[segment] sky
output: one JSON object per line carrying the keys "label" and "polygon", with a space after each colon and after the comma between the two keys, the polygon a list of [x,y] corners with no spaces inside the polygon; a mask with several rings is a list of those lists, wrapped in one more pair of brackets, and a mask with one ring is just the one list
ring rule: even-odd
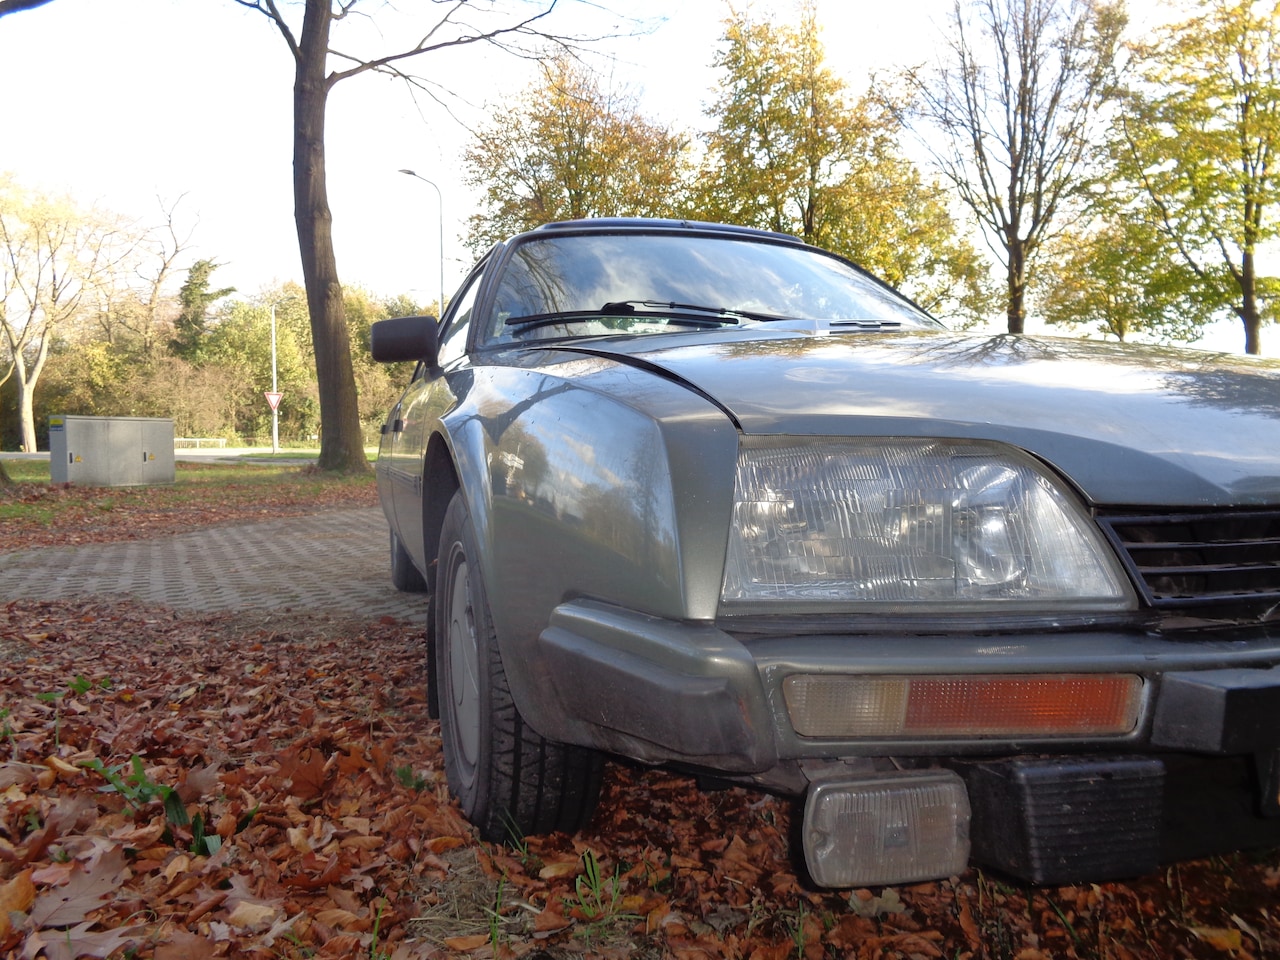
{"label": "sky", "polygon": [[[40,8],[0,18],[0,169],[27,187],[62,193],[151,224],[172,207],[188,244],[188,261],[209,257],[223,265],[213,276],[213,286],[233,286],[247,300],[283,282],[302,280],[292,215],[290,142],[292,62],[281,36],[264,16],[228,0],[54,0]],[[475,199],[462,182],[460,158],[472,127],[535,79],[534,65],[507,55],[473,49],[421,58],[413,69],[454,93],[448,110],[421,96],[415,102],[402,83],[369,74],[340,82],[330,94],[326,137],[329,187],[339,276],[378,295],[408,294],[420,302],[435,301],[439,292],[442,230],[444,287],[451,294],[472,260],[459,241]],[[639,98],[645,116],[689,130],[698,130],[717,75],[710,66],[729,6],[725,0],[617,0],[619,11],[643,10],[647,30],[598,44],[595,66]],[[816,0],[829,66],[861,92],[871,73],[930,61],[941,38],[951,0]],[[334,25],[334,46],[353,51],[404,47],[409,34],[406,16],[421,0],[388,4],[367,0],[356,7],[371,16]],[[565,32],[626,32],[594,3],[561,0],[553,26]],[[793,0],[752,0],[751,9],[794,20]],[[1220,346],[1238,352],[1243,338],[1234,324]],[[439,187],[443,203],[430,186],[397,171],[410,168]],[[1141,9],[1154,0],[1129,0]]]}

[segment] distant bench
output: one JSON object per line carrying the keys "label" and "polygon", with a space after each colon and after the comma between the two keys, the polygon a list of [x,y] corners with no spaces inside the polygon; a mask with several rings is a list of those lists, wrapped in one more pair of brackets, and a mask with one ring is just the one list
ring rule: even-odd
{"label": "distant bench", "polygon": [[191,448],[212,447],[225,448],[226,444],[226,438],[198,438],[174,437],[174,444],[175,448]]}

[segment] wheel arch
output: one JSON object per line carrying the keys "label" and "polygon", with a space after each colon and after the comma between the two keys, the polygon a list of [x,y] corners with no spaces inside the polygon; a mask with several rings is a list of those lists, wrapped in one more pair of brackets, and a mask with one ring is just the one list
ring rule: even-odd
{"label": "wheel arch", "polygon": [[441,434],[437,433],[431,437],[424,455],[423,478],[423,511],[422,515],[424,552],[427,559],[429,588],[434,597],[436,590],[435,578],[436,574],[435,561],[443,522],[451,498],[460,486],[458,471],[448,444]]}

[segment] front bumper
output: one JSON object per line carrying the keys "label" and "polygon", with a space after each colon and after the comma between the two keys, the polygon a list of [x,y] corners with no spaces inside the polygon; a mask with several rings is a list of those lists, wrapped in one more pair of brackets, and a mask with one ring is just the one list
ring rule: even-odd
{"label": "front bumper", "polygon": [[[973,860],[1039,883],[1108,879],[1147,871],[1159,861],[1176,789],[1165,782],[1166,761],[1191,756],[1242,758],[1254,771],[1255,812],[1280,816],[1280,632],[1273,624],[1231,634],[1172,639],[1117,630],[987,635],[915,636],[897,633],[736,637],[712,624],[666,622],[588,600],[562,604],[538,639],[535,661],[547,695],[522,713],[544,735],[649,762],[677,762],[786,791],[809,794],[809,808],[867,809],[868,796],[884,794],[877,844],[911,825],[892,812],[939,789],[912,779],[921,771],[944,768],[964,786],[953,824],[933,825],[932,849],[945,837],[960,860],[969,854],[970,827]],[[1143,680],[1134,728],[1109,736],[890,738],[805,737],[796,732],[783,691],[788,676],[1043,675],[1133,674]],[[813,869],[815,850],[834,848],[845,862],[859,858],[852,824],[844,837],[826,825],[803,838],[814,878],[823,885],[889,883],[937,875],[925,873],[885,873]]]}
{"label": "front bumper", "polygon": [[[1151,749],[1227,754],[1268,752],[1280,747],[1280,627],[1264,626],[1226,637],[1164,639],[1150,634],[1114,631],[932,636],[834,634],[736,637],[712,624],[678,622],[649,617],[592,601],[575,601],[560,605],[536,643],[535,659],[546,693],[537,704],[521,704],[522,715],[543,735],[652,762],[681,762],[739,775],[761,775],[787,762],[884,757],[939,757],[1082,751],[1128,753]],[[799,675],[859,676],[936,675],[940,674],[1132,674],[1144,679],[1137,724],[1128,733],[1098,737],[817,738],[800,736],[794,729],[782,689],[786,678]]]}

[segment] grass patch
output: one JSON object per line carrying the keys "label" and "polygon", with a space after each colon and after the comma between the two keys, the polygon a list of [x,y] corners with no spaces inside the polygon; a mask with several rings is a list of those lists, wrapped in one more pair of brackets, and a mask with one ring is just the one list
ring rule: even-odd
{"label": "grass patch", "polygon": [[9,459],[3,460],[5,471],[13,482],[36,482],[49,483],[51,478],[48,458],[30,459],[24,458],[22,459]]}
{"label": "grass patch", "polygon": [[124,487],[103,487],[50,484],[47,460],[5,460],[14,487],[0,491],[0,516],[5,526],[0,532],[0,550],[30,545],[123,539],[177,532],[212,523],[258,520],[310,512],[328,507],[377,504],[376,484],[372,471],[357,475],[322,472],[311,465],[270,462],[176,462],[174,484]]}

